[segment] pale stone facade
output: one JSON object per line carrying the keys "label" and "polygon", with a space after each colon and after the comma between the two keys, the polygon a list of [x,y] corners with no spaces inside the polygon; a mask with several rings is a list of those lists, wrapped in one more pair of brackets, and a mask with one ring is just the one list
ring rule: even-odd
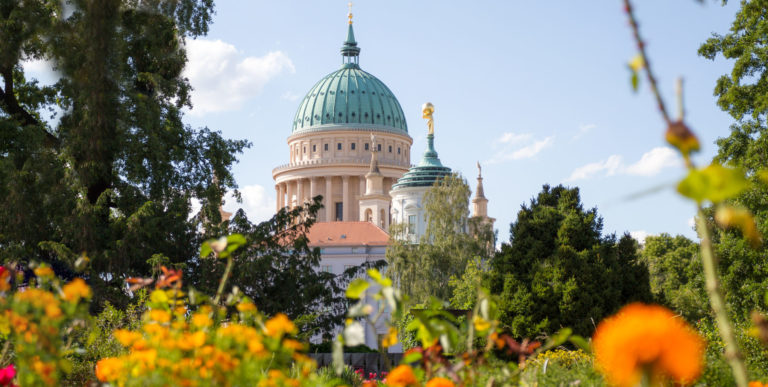
{"label": "pale stone facade", "polygon": [[[273,171],[277,201],[277,209],[296,206],[317,195],[323,195],[324,208],[320,212],[318,221],[347,221],[364,220],[365,212],[360,210],[360,198],[365,195],[366,187],[365,175],[370,171],[371,145],[370,133],[375,131],[379,158],[379,164],[384,192],[388,192],[390,187],[409,169],[411,138],[407,134],[383,131],[379,129],[340,127],[335,130],[300,132],[288,138],[290,163],[277,167]],[[374,222],[385,230],[389,223],[388,208],[382,222]]]}

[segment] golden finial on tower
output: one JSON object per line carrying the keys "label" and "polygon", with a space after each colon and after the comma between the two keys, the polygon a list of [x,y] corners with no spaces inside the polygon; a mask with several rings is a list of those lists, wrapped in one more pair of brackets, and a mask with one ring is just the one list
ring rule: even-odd
{"label": "golden finial on tower", "polygon": [[427,119],[428,131],[429,136],[434,134],[434,125],[433,114],[435,110],[434,106],[431,102],[427,102],[422,106],[423,118]]}
{"label": "golden finial on tower", "polygon": [[351,2],[349,2],[348,5],[349,10],[348,15],[349,23],[350,25],[353,24],[353,20],[352,22],[353,16],[352,9],[353,3]]}

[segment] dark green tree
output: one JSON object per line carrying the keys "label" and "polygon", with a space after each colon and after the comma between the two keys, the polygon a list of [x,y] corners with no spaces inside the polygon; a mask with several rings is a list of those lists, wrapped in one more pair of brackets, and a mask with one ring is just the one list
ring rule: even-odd
{"label": "dark green tree", "polygon": [[595,208],[586,210],[582,207],[578,188],[552,187],[545,185],[536,198],[532,199],[529,206],[523,205],[511,227],[510,239],[492,259],[489,282],[491,292],[500,296],[501,321],[517,337],[535,337],[541,334],[551,334],[563,327],[572,327],[577,334],[590,335],[596,322],[630,301],[650,301],[647,268],[639,261],[637,243],[626,233],[618,242],[614,235],[602,236],[602,219]]}
{"label": "dark green tree", "polygon": [[[0,203],[0,258],[4,261],[43,261],[52,264],[59,276],[72,276],[72,264],[81,253],[87,254],[91,263],[88,278],[98,301],[108,299],[121,306],[123,278],[150,274],[149,258],[158,253],[178,263],[195,257],[200,241],[199,227],[219,222],[218,206],[224,191],[236,186],[229,169],[247,142],[224,140],[217,131],[190,128],[182,122],[182,107],[191,107],[189,84],[182,74],[186,59],[183,40],[206,34],[213,10],[213,0],[142,1],[120,0],[74,0],[66,2],[51,0],[5,0],[0,2]],[[24,76],[23,62],[34,59],[47,60],[56,67],[60,79],[55,85],[44,87]],[[189,221],[190,199],[197,198],[203,203],[202,216]]]}
{"label": "dark green tree", "polygon": [[666,233],[660,235],[646,237],[644,246],[641,253],[642,261],[647,265],[650,275],[650,283],[651,289],[657,301],[670,307],[690,321],[693,322],[710,315],[704,283],[702,266],[699,254],[699,245],[682,235],[672,236]]}
{"label": "dark green tree", "polygon": [[387,252],[388,271],[405,293],[410,295],[413,302],[418,304],[425,303],[432,297],[447,301],[453,297],[453,290],[448,284],[452,277],[461,277],[469,261],[476,256],[487,259],[488,241],[477,238],[469,233],[468,223],[470,190],[465,180],[459,174],[452,174],[440,179],[425,193],[423,201],[427,226],[424,234],[416,244],[406,237],[407,225],[393,225],[389,231],[392,236]]}
{"label": "dark green tree", "polygon": [[[356,275],[362,274],[365,268],[361,267],[351,268],[339,276],[319,270],[321,256],[319,249],[310,247],[307,233],[316,220],[317,211],[321,208],[321,197],[317,196],[313,202],[293,209],[282,209],[271,219],[258,224],[251,223],[240,209],[228,224],[228,233],[239,233],[246,237],[248,243],[235,255],[234,267],[225,293],[236,287],[253,301],[262,313],[269,315],[283,313],[295,320],[303,321],[302,330],[306,333],[324,334],[328,340],[334,328],[343,322],[347,304],[344,292],[349,281]],[[192,261],[187,271],[194,287],[206,294],[215,294],[224,271],[225,261],[212,259],[202,259]]]}
{"label": "dark green tree", "polygon": [[[736,120],[728,136],[717,140],[718,152],[715,161],[741,168],[746,171],[748,178],[755,184],[730,203],[748,208],[755,217],[758,229],[764,236],[768,235],[768,179],[759,179],[759,172],[768,169],[768,127],[765,122],[768,109],[768,27],[764,17],[768,12],[768,2],[761,0],[743,0],[729,31],[725,35],[715,34],[699,47],[699,55],[714,60],[719,54],[733,62],[731,73],[719,77],[714,90],[718,105]],[[759,249],[752,249],[739,232],[718,230],[715,236],[715,246],[727,303],[738,316],[746,318],[752,309],[765,309],[764,294],[768,284],[768,266],[765,261],[768,250],[765,244]]]}

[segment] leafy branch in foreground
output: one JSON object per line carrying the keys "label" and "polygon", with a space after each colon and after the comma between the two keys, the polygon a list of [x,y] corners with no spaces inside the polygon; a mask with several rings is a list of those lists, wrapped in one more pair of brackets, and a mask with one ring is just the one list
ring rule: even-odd
{"label": "leafy branch in foreground", "polygon": [[684,122],[684,109],[682,103],[682,80],[678,84],[678,94],[679,116],[677,120],[672,120],[657,86],[656,79],[652,71],[630,0],[624,0],[625,8],[641,60],[636,61],[646,74],[661,115],[667,125],[666,140],[681,152],[689,173],[678,185],[677,189],[680,194],[695,201],[697,205],[696,225],[701,239],[700,250],[707,292],[720,334],[725,344],[725,355],[730,366],[737,385],[741,387],[747,387],[749,379],[743,357],[735,337],[733,325],[729,317],[724,295],[721,289],[711,232],[705,213],[704,203],[708,202],[716,207],[716,222],[723,227],[734,227],[740,229],[755,247],[762,243],[760,235],[756,230],[754,217],[747,210],[729,205],[726,200],[733,198],[748,188],[750,184],[744,175],[744,171],[734,167],[725,166],[715,163],[703,168],[696,168],[690,157],[691,153],[699,150],[700,146],[697,137]]}

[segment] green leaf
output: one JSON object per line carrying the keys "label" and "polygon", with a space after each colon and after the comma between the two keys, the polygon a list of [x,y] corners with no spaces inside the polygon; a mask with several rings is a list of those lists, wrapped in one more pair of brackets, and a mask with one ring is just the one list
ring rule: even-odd
{"label": "green leaf", "polygon": [[369,284],[366,280],[358,278],[351,282],[348,287],[346,291],[346,297],[353,299],[359,299],[361,296],[369,286]]}
{"label": "green leaf", "polygon": [[210,244],[210,243],[215,240],[209,240],[202,243],[200,253],[200,257],[204,258],[209,256],[213,251]]}
{"label": "green leaf", "polygon": [[243,235],[239,234],[234,234],[227,236],[227,250],[231,252],[242,246],[246,244],[247,242],[246,238]]}
{"label": "green leaf", "polygon": [[691,170],[686,178],[679,182],[677,189],[680,194],[694,200],[699,203],[707,200],[713,203],[718,203],[730,198],[734,197],[746,189],[749,184],[741,170],[724,166],[714,163],[704,168]]}
{"label": "green leaf", "polygon": [[591,346],[589,342],[589,341],[582,337],[577,335],[572,335],[568,340],[582,350],[587,353],[591,353]]}
{"label": "green leaf", "polygon": [[409,353],[408,353],[402,358],[401,363],[404,364],[409,364],[417,362],[421,360],[423,356],[422,353],[418,352],[411,352]]}
{"label": "green leaf", "polygon": [[367,272],[370,277],[380,285],[384,287],[387,287],[392,285],[392,283],[391,279],[382,276],[380,272],[376,269],[372,268],[367,270]]}
{"label": "green leaf", "polygon": [[637,92],[639,87],[639,77],[637,72],[636,71],[632,71],[631,74],[631,82],[632,90],[635,92]]}
{"label": "green leaf", "polygon": [[762,170],[758,172],[757,173],[758,179],[762,181],[763,183],[768,184],[768,170]]}
{"label": "green leaf", "polygon": [[551,348],[556,347],[561,345],[569,339],[572,333],[572,328],[562,328],[554,335],[550,337],[548,341],[545,346],[545,348]]}

